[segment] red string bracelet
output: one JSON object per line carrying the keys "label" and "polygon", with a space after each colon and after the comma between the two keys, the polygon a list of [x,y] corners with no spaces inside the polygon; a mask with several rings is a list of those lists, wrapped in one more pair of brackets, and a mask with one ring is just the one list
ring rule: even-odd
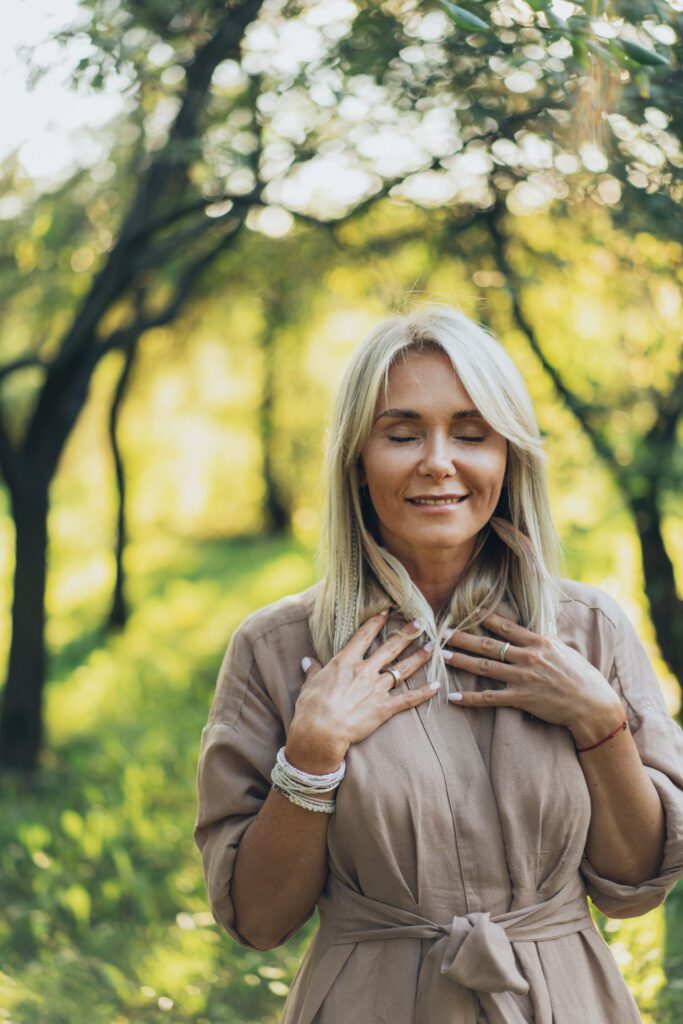
{"label": "red string bracelet", "polygon": [[577,753],[581,753],[592,750],[606,742],[615,736],[620,732],[626,729],[628,725],[628,720],[624,719],[622,723],[613,731],[602,739],[591,745],[581,748],[577,748]]}

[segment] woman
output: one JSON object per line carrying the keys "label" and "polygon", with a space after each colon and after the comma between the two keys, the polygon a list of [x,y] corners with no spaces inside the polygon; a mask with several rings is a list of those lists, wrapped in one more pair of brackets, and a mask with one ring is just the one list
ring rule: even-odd
{"label": "woman", "polygon": [[325,539],[327,570],[321,584],[253,614],[235,633],[225,658],[200,753],[197,836],[214,917],[240,944],[265,950],[283,943],[319,908],[321,922],[287,998],[282,1024],[625,1024],[640,1021],[637,1008],[587,910],[586,892],[608,917],[639,916],[659,904],[683,872],[683,736],[668,714],[645,652],[625,614],[604,592],[554,575],[557,542],[549,511],[539,433],[524,383],[499,343],[458,311],[437,307],[384,321],[363,342],[345,375],[331,430]]}

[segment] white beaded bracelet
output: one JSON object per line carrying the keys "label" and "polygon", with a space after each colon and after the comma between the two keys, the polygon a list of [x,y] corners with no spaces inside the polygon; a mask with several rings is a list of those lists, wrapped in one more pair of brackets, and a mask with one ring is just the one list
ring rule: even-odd
{"label": "white beaded bracelet", "polygon": [[336,800],[320,800],[310,797],[304,797],[288,791],[276,783],[273,783],[273,789],[279,792],[294,804],[307,810],[331,814],[335,812]]}
{"label": "white beaded bracelet", "polygon": [[346,763],[344,758],[335,772],[316,775],[296,768],[288,762],[283,747],[277,753],[276,762],[271,772],[273,787],[297,805],[306,809],[332,813],[335,808],[335,800],[322,800],[316,798],[320,794],[333,792],[345,776]]}
{"label": "white beaded bracelet", "polygon": [[281,747],[277,754],[276,763],[271,774],[275,776],[275,781],[305,795],[310,794],[331,792],[338,786],[344,777],[346,768],[346,762],[343,758],[338,769],[333,772],[324,774],[311,774],[297,768],[289,763],[285,755],[285,748]]}

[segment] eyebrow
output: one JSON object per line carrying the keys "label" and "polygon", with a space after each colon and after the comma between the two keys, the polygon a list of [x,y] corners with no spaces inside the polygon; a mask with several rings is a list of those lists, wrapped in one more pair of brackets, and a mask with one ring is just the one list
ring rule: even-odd
{"label": "eyebrow", "polygon": [[[404,409],[392,408],[384,411],[377,416],[375,422],[382,418],[392,418],[414,420],[420,420],[422,417],[418,412],[410,409]],[[469,408],[471,409],[458,410],[453,414],[452,419],[458,421],[465,419],[474,418],[485,419],[477,408]]]}

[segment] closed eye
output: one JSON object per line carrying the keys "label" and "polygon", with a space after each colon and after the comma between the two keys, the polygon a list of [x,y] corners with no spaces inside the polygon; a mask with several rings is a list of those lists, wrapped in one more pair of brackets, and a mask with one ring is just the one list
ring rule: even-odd
{"label": "closed eye", "polygon": [[[456,435],[456,439],[468,443],[481,443],[486,440],[486,436],[478,436]],[[392,442],[400,444],[417,440],[417,438],[413,436],[401,436],[387,435],[387,439]]]}

